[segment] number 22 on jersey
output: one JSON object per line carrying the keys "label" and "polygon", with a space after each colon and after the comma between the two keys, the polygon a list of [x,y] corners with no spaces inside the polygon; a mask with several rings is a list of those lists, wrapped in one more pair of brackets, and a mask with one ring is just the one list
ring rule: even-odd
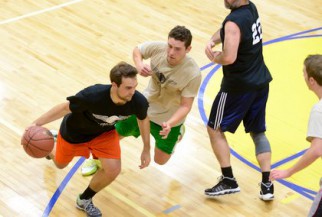
{"label": "number 22 on jersey", "polygon": [[262,32],[261,25],[259,17],[256,22],[256,24],[255,22],[252,26],[252,32],[253,34],[252,33],[253,39],[253,45],[257,44],[262,38]]}

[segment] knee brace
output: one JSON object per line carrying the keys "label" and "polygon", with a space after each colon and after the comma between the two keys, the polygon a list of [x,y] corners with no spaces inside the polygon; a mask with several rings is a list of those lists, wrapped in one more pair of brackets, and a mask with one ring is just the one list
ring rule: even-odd
{"label": "knee brace", "polygon": [[270,144],[265,134],[266,133],[250,133],[251,136],[255,145],[256,155],[256,156],[262,153],[271,152],[271,149]]}

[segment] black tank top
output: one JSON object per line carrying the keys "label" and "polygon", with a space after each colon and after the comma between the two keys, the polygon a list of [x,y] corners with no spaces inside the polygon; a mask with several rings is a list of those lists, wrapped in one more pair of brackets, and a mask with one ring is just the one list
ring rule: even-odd
{"label": "black tank top", "polygon": [[221,85],[221,90],[226,92],[239,91],[247,91],[259,89],[268,85],[268,84],[272,79],[271,75],[265,64],[262,52],[262,31],[259,16],[255,5],[251,2],[248,4],[235,9],[233,9],[223,22],[220,34],[223,46],[224,46],[224,37],[225,39],[224,27],[227,21],[231,21],[237,24],[241,33],[241,37],[236,61],[232,64],[223,66],[223,79]]}

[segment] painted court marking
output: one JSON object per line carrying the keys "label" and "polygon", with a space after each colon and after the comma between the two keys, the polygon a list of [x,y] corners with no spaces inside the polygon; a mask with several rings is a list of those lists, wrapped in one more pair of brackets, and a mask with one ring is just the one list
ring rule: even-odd
{"label": "painted court marking", "polygon": [[168,214],[175,211],[176,210],[181,208],[181,207],[178,203],[178,205],[173,206],[169,208],[168,209],[163,211],[164,214]]}
{"label": "painted court marking", "polygon": [[34,16],[44,13],[59,9],[67,6],[73,4],[83,1],[84,0],[73,0],[69,2],[68,2],[58,5],[52,7],[37,11],[33,12],[20,16],[12,18],[6,20],[0,21],[0,25],[1,25],[14,22],[17,21]]}
{"label": "painted court marking", "polygon": [[48,217],[51,211],[61,194],[72,177],[85,160],[84,156],[83,158],[82,156],[75,164],[72,168],[68,173],[62,182],[56,190],[49,202],[42,216],[43,217]]}
{"label": "painted court marking", "polygon": [[121,200],[121,201],[134,208],[138,211],[143,214],[147,217],[154,217],[155,215],[142,207],[131,200],[129,199],[125,196],[113,189],[109,188],[108,191],[109,192],[115,197]]}

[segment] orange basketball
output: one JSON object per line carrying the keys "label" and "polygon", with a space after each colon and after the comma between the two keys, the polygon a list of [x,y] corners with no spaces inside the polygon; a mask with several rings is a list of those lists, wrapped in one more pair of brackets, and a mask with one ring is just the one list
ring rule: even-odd
{"label": "orange basketball", "polygon": [[32,126],[25,131],[21,139],[21,144],[27,154],[34,158],[42,158],[47,156],[50,154],[54,147],[54,138],[52,134],[47,128],[39,126]]}

